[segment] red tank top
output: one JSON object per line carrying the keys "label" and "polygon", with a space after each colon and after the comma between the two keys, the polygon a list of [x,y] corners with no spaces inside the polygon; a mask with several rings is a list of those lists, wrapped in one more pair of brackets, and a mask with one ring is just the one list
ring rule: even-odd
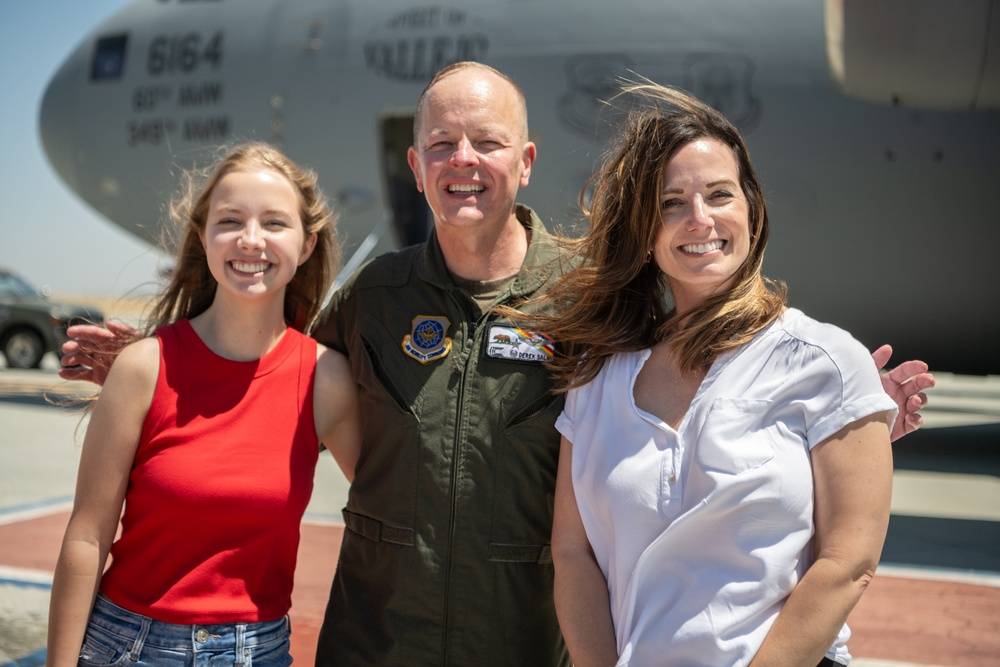
{"label": "red tank top", "polygon": [[316,341],[289,328],[274,349],[257,361],[239,362],[220,358],[204,344],[186,319],[156,331],[161,346],[159,374],[152,403],[145,420],[126,495],[121,536],[111,548],[112,563],[102,580],[101,591],[119,606],[166,622],[185,624],[269,621],[283,617],[290,607],[301,519],[311,494],[319,447],[314,421],[313,400]]}

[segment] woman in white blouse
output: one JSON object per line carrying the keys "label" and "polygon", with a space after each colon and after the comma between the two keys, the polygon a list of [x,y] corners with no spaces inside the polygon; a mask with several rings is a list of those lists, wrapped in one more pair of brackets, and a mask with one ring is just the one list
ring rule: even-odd
{"label": "woman in white blouse", "polygon": [[549,296],[569,306],[537,325],[562,343],[566,354],[553,365],[569,392],[557,426],[563,435],[552,538],[557,612],[575,664],[647,666],[832,665],[849,663],[847,617],[874,574],[888,524],[892,469],[889,428],[897,411],[864,347],[843,330],[816,321],[785,304],[785,288],[760,274],[769,225],[762,192],[740,133],[719,113],[683,92],[644,83],[627,90],[644,102],[632,116],[594,184],[590,236],[580,241],[583,262]]}

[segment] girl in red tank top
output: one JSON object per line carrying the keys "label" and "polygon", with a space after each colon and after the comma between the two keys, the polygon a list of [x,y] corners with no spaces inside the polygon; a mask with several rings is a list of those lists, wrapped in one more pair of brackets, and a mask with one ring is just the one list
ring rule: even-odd
{"label": "girl in red tank top", "polygon": [[[185,665],[219,657],[256,665],[290,665],[288,617],[300,522],[309,499],[320,441],[329,447],[350,480],[359,443],[356,390],[344,356],[315,342],[304,333],[317,317],[339,254],[333,233],[334,218],[316,184],[315,176],[263,142],[235,147],[205,173],[189,172],[183,192],[170,211],[183,230],[170,283],[155,304],[144,337],[126,346],[117,357],[93,409],[82,452],[74,506],[55,573],[50,607],[48,665],[116,662],[126,656],[139,665]],[[123,532],[114,542],[120,518]]]}

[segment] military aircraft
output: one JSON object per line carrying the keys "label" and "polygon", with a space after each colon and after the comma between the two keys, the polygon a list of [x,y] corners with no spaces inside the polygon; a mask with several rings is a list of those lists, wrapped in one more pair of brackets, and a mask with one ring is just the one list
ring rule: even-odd
{"label": "military aircraft", "polygon": [[523,199],[552,226],[575,234],[585,228],[577,202],[621,114],[620,105],[609,104],[622,78],[639,76],[685,88],[719,108],[742,129],[767,192],[773,231],[764,271],[790,284],[790,302],[819,319],[842,325],[869,346],[891,342],[898,360],[919,356],[940,370],[1000,374],[1000,271],[996,193],[1000,164],[1000,0],[699,0],[426,0],[295,0],[135,0],[88,35],[52,78],[40,109],[40,127],[45,150],[62,180],[111,222],[150,242],[156,241],[179,169],[201,161],[219,142],[250,138],[271,141],[320,174],[322,186],[338,207],[352,267],[369,255],[423,240],[429,228],[426,210],[406,162],[414,104],[434,71],[457,60],[480,60],[514,77],[525,91],[538,160]]}

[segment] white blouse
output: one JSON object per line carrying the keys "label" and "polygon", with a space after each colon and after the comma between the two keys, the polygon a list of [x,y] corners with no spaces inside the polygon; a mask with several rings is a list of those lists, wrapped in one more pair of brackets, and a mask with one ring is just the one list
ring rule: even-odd
{"label": "white blouse", "polygon": [[[845,331],[790,309],[749,343],[720,357],[708,371],[677,431],[636,406],[632,388],[650,350],[613,355],[591,383],[570,391],[556,427],[573,444],[572,479],[583,525],[608,583],[621,666],[642,667],[649,665],[694,666],[747,665],[756,653],[787,596],[812,562],[813,490],[810,450],[846,425],[874,413],[885,410],[890,427],[897,411],[894,401],[883,391],[876,367],[865,348]],[[845,644],[849,634],[846,624],[827,656],[846,664],[850,657]]]}

